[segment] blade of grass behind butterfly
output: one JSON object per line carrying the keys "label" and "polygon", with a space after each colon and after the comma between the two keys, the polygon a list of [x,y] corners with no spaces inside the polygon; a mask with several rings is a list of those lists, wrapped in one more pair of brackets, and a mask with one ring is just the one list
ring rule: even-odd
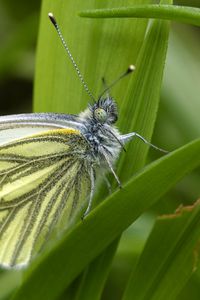
{"label": "blade of grass behind butterfly", "polygon": [[[148,42],[143,47],[137,62],[136,76],[132,79],[134,85],[130,86],[127,93],[130,98],[135,99],[134,104],[135,104],[132,108],[135,112],[135,118],[131,119],[129,124],[126,122],[124,126],[126,132],[128,127],[144,136],[147,140],[151,140],[155,123],[159,103],[164,67],[166,58],[166,54],[168,42],[169,28],[169,22],[163,22],[154,20],[152,23],[147,35]],[[123,155],[118,166],[122,180],[127,180],[131,174],[132,170],[136,171],[140,169],[145,163],[148,148],[139,141],[133,141],[128,146],[128,155]],[[128,115],[129,117],[134,112],[130,110],[124,110],[124,113],[129,121]],[[171,0],[167,1],[161,1],[161,3],[173,4]],[[134,156],[130,155],[134,152]]]}
{"label": "blade of grass behind butterfly", "polygon": [[[128,113],[137,116],[136,122],[132,123],[132,130],[138,131],[143,134],[146,130],[146,137],[150,138],[152,134],[159,102],[162,79],[162,75],[166,57],[166,52],[168,41],[168,36],[169,28],[167,23],[162,23],[158,21],[154,21],[149,31],[139,56],[136,73],[132,80],[133,84],[128,91],[128,96],[123,103],[124,105],[127,98],[127,103],[131,103],[131,98],[136,99],[136,107],[130,113],[130,108],[128,104],[124,113],[126,117],[125,127],[128,126],[129,118],[127,118]],[[123,159],[120,166],[125,169],[126,180],[132,171],[136,171],[144,165],[146,154],[147,156],[147,151],[141,151],[145,146],[141,144],[141,148],[138,150],[140,157],[136,154],[133,158],[131,153],[135,153],[135,145],[133,145],[131,151],[129,148],[128,154],[124,155],[127,164],[125,168],[123,165],[124,163]],[[147,101],[150,103],[148,111],[145,104]],[[171,1],[166,1],[167,3],[171,3]],[[130,158],[132,167],[130,167]],[[121,178],[124,176],[120,173]],[[139,128],[141,129],[134,129]]]}
{"label": "blade of grass behind butterfly", "polygon": [[[47,16],[48,11],[52,11],[60,25],[64,36],[68,43],[71,51],[92,91],[97,95],[97,90],[100,90],[101,82],[101,78],[104,74],[108,81],[112,81],[116,76],[125,70],[130,63],[134,63],[142,42],[145,32],[147,21],[131,20],[107,20],[97,21],[93,20],[89,21],[78,19],[75,12],[83,8],[85,4],[80,1],[69,1],[66,3],[61,2],[45,1],[42,8],[42,15],[38,49],[36,77],[35,92],[35,110],[54,111],[72,113],[78,113],[85,105],[87,96],[75,73],[75,71],[68,59],[56,35],[52,26],[49,22]],[[126,89],[127,81],[123,80],[114,91],[119,99],[122,97]],[[107,6],[116,5],[115,1],[88,1],[87,6],[92,5],[96,7],[107,5]],[[149,3],[152,1],[146,0],[141,0],[140,3]],[[120,5],[120,1],[116,4]],[[121,4],[125,4],[122,0]]]}
{"label": "blade of grass behind butterfly", "polygon": [[[155,20],[152,23],[147,35],[147,37],[137,61],[135,76],[131,80],[133,81],[129,85],[122,112],[127,121],[123,124],[121,126],[124,132],[130,131],[135,131],[144,136],[147,140],[151,140],[156,118],[159,103],[161,86],[162,84],[163,71],[166,57],[169,29],[169,23]],[[145,162],[148,149],[148,147],[141,142],[134,140],[128,144],[126,154],[122,156],[119,164],[120,176],[123,180],[127,180],[132,174],[143,166]],[[129,108],[126,104],[132,100],[133,104]],[[171,4],[172,0],[166,0],[161,2]]]}
{"label": "blade of grass behind butterfly", "polygon": [[[110,268],[110,259],[111,261],[118,245],[118,240],[117,240],[110,246],[109,246],[107,250],[98,258],[92,264],[83,276],[83,279],[79,290],[77,295],[81,295],[80,298],[83,299],[87,299],[92,297],[94,299],[99,299],[103,286],[105,282],[105,277],[108,273],[108,269]],[[120,103],[120,109],[123,104],[124,103]],[[103,267],[102,260],[105,262],[105,263]],[[95,272],[96,269],[99,269],[99,272]],[[80,296],[77,296],[76,300],[78,300]],[[133,36],[132,39],[135,39],[135,36]],[[131,104],[127,103],[128,107]],[[134,52],[133,54],[133,61],[134,59]],[[101,197],[101,193],[100,195],[98,194],[99,197]],[[130,26],[134,25],[130,23]],[[111,255],[111,252],[113,252],[113,255]],[[92,290],[91,288],[92,285]]]}
{"label": "blade of grass behind butterfly", "polygon": [[[162,73],[164,64],[168,37],[168,31],[169,29],[168,24],[164,23],[162,25],[157,21],[155,21],[145,41],[140,54],[140,61],[145,64],[145,66],[154,72],[152,78],[155,79],[154,74],[158,74],[161,75],[155,78],[158,79],[154,81],[151,87],[152,88],[159,87],[160,89],[161,85]],[[92,285],[91,282],[96,282],[97,278],[101,276],[101,272],[103,272],[103,269],[98,273],[94,277],[93,267],[96,268],[98,264],[102,265],[102,255],[105,260],[107,259],[106,254],[107,253],[103,253],[99,259],[100,260],[96,260],[96,264],[92,264],[89,272],[87,269],[87,275],[83,277],[84,284],[81,285],[82,291],[81,295],[81,299],[87,299],[91,297],[91,288],[88,288]],[[156,92],[152,94],[152,100],[151,98],[148,100],[153,102],[152,107],[153,112],[149,118],[149,123],[154,123],[155,117],[155,113],[157,110],[158,103],[160,91],[156,88]],[[139,85],[136,93],[144,95],[144,90],[149,89],[149,84],[147,80],[144,85]],[[141,77],[139,76],[144,76],[144,68],[141,68],[142,75],[140,72],[140,67],[138,71],[135,76]],[[144,154],[144,157],[140,157],[141,161],[140,168],[144,163],[145,157],[147,154],[147,150]],[[115,247],[111,246],[112,252],[116,248],[118,244],[118,240],[114,241]],[[97,297],[94,299],[99,299],[99,295],[97,295],[95,285],[93,297]],[[141,107],[144,107],[142,100],[146,100],[146,95],[142,98],[141,96]],[[149,65],[147,67],[146,61],[147,57],[141,57],[142,56],[148,56]],[[154,46],[155,48],[151,47],[153,42],[154,42],[157,41]],[[108,255],[110,258],[110,248],[108,248]],[[152,51],[150,50],[146,53],[145,49],[152,49]],[[146,126],[149,128],[149,124],[147,122]],[[131,103],[130,98],[127,102]],[[85,297],[86,298],[82,298],[84,293]],[[154,51],[158,48],[157,52]],[[87,286],[88,281],[90,284]],[[151,73],[148,75],[151,77]],[[155,67],[153,69],[153,64]],[[155,66],[155,62],[157,65]],[[157,39],[154,38],[157,37]],[[146,108],[143,109],[146,110]]]}
{"label": "blade of grass behind butterfly", "polygon": [[[160,64],[158,63],[159,69],[160,68],[162,73],[163,64],[164,66],[165,54],[165,49],[167,42],[166,43],[168,35],[164,36],[163,37],[161,33],[161,41],[159,38],[158,41],[157,48],[160,49],[160,53],[161,53],[160,57],[158,53],[157,54],[153,53],[153,55],[157,55],[157,60],[159,63],[159,59],[163,60]],[[86,284],[88,282],[95,281],[98,275],[100,279],[101,274],[99,273],[95,273],[97,274],[94,278],[94,273],[91,269],[90,271],[92,272],[87,271],[87,277],[86,279],[84,275],[84,280],[86,280]],[[82,289],[83,293],[80,298],[81,300],[84,294],[85,298],[86,299],[91,294],[87,294],[87,291],[91,292],[91,289],[86,286],[87,285],[82,285]],[[147,58],[147,62],[149,57],[149,62],[154,64],[156,59],[154,57],[151,61],[150,57],[152,53],[148,51],[143,50],[143,55],[147,54],[148,58]],[[159,98],[159,92],[156,99],[155,95],[154,94],[154,98],[156,106],[155,111],[157,111],[158,100]],[[160,86],[161,82],[160,78],[156,77],[159,79],[159,84],[156,79],[153,81],[155,86]],[[154,35],[153,33],[149,41],[147,41],[147,44],[149,43],[153,43],[154,41]],[[161,74],[160,69],[158,73],[156,69],[157,65],[153,71],[157,74]],[[159,43],[163,43],[164,40],[164,48],[160,47]],[[132,99],[129,99],[128,107],[127,110],[129,110],[129,106],[131,102]],[[102,257],[100,257],[99,260],[99,264],[103,263],[102,262]],[[141,167],[144,162],[145,158],[146,157],[144,157],[140,167]],[[115,244],[117,248],[118,241],[115,241]],[[104,252],[103,254],[102,254],[106,260],[106,256]],[[145,61],[142,57],[141,59],[142,63]],[[143,88],[146,92],[146,86],[143,86]],[[144,76],[143,72],[140,76],[142,77]],[[153,121],[155,118],[155,113],[153,116]],[[108,254],[110,257],[110,252],[108,249]],[[94,291],[95,291],[97,287],[95,285]],[[153,70],[153,67],[148,68]],[[146,156],[147,152],[143,154]],[[137,162],[138,162],[138,158],[136,157]],[[139,73],[140,71],[140,67],[138,71]],[[153,84],[151,87],[154,88]],[[124,104],[122,102],[121,106]],[[139,169],[139,164],[137,166]],[[91,279],[89,281],[88,277],[89,278]],[[113,247],[112,245],[112,249],[114,249]],[[144,110],[146,111],[145,107]],[[147,127],[149,128],[148,124]],[[147,45],[146,46],[143,47],[147,47]],[[147,81],[146,84],[148,84]],[[137,72],[136,75],[137,77]],[[96,263],[95,266],[96,268]]]}
{"label": "blade of grass behind butterfly", "polygon": [[[60,111],[58,110],[63,111],[65,110],[63,109],[59,110],[57,105],[60,105],[61,101],[65,103],[60,107],[62,107],[66,106],[67,102],[70,102],[70,107],[69,112],[72,112],[73,107],[74,103],[76,105],[76,101],[71,101],[72,97],[68,96],[65,100],[63,95],[67,94],[63,91],[63,87],[67,88],[66,87],[66,83],[67,79],[65,79],[65,77],[63,73],[64,69],[63,67],[63,63],[59,63],[59,57],[62,55],[58,54],[55,56],[57,56],[56,61],[55,72],[53,72],[55,70],[53,70],[50,65],[49,71],[50,69],[50,75],[48,72],[44,71],[48,66],[43,65],[46,61],[46,56],[51,54],[51,49],[54,47],[50,47],[50,43],[46,43],[46,38],[42,37],[40,41],[45,41],[47,50],[44,47],[44,55],[43,55],[41,60],[38,65],[39,71],[43,72],[43,71],[48,74],[49,86],[48,88],[43,81],[47,80],[44,74],[39,74],[40,76],[39,82],[40,88],[40,92],[42,96],[43,97],[37,98],[36,103],[38,103],[38,105],[42,105],[47,98],[50,103],[49,102],[48,106],[50,109],[47,110]],[[93,43],[89,44],[90,50],[90,52],[86,51],[87,53],[83,55],[82,53],[84,53],[84,49],[82,49],[77,54],[82,57],[83,56],[87,57],[87,54],[91,54],[91,49],[93,50],[91,46],[95,44],[93,39]],[[70,23],[70,32],[72,27],[74,19],[73,20],[72,16],[67,16],[68,22],[68,28]],[[46,13],[47,13],[49,9],[54,11],[56,10],[51,8],[52,5],[48,5],[48,9],[46,9],[45,16],[46,19]],[[72,34],[76,44],[77,44],[76,39],[79,40],[76,36],[76,32]],[[74,82],[74,79],[70,78],[71,82],[68,86],[72,87]],[[71,12],[72,7],[69,5],[65,11],[69,11]],[[55,13],[57,17],[58,21],[59,20],[59,16],[60,14]],[[51,44],[54,45],[59,45],[56,41]],[[123,57],[127,57],[125,55],[125,51],[123,48]],[[52,72],[52,77],[54,74],[55,82],[51,77],[51,73]],[[84,32],[86,32],[84,29],[82,33],[80,34],[84,37]],[[103,59],[104,57],[102,51],[101,51],[101,55]],[[51,105],[53,107],[55,106],[55,109],[51,109]],[[89,66],[93,65],[94,67],[95,63],[92,64],[89,64]],[[69,96],[70,92],[71,91],[67,90],[68,94]],[[44,95],[44,91],[47,92],[46,96]],[[85,42],[88,38],[83,38]],[[73,89],[77,91],[77,87],[73,87],[75,88]],[[54,61],[49,58],[48,61]],[[77,95],[77,103],[78,101],[78,97],[81,97]],[[104,50],[105,48],[106,42],[105,44],[104,42]],[[63,53],[63,58],[66,59],[64,56],[65,56]],[[57,53],[62,53],[58,51],[57,49]],[[94,76],[94,72],[92,72],[93,77]],[[132,53],[133,49],[130,48]],[[62,16],[60,20],[63,20]],[[42,49],[44,45],[42,45],[41,48]],[[60,97],[62,93],[63,97]],[[54,99],[54,97],[56,99],[56,103]],[[97,47],[99,48],[102,50],[101,47]],[[57,88],[57,83],[58,85],[58,91]],[[98,36],[98,37],[100,41],[100,37]],[[61,24],[61,21],[58,22]],[[43,99],[43,102],[40,101]],[[110,61],[108,64],[110,65]],[[73,69],[72,67],[72,71],[74,71]],[[54,101],[52,105],[52,101]],[[66,107],[65,111],[67,111]],[[82,45],[83,47],[84,48],[84,45]],[[95,51],[92,52],[95,53]],[[61,78],[58,77],[61,76]],[[95,80],[92,81],[95,82]],[[40,52],[39,55],[40,57]],[[93,56],[94,58],[94,53]],[[108,59],[107,62],[109,61]],[[37,79],[36,82],[37,84]],[[79,85],[79,80],[78,83]],[[37,87],[36,90],[37,92]],[[61,50],[61,46],[60,49]]]}
{"label": "blade of grass behind butterfly", "polygon": [[[47,17],[48,11],[53,11],[61,27],[63,34],[69,45],[71,51],[84,76],[86,81],[94,94],[98,94],[102,85],[101,80],[101,76],[105,76],[110,81],[126,69],[130,63],[135,63],[143,38],[146,26],[146,21],[134,20],[88,20],[77,17],[76,12],[80,9],[86,6],[84,3],[79,0],[66,2],[47,0],[43,2],[37,55],[34,96],[34,107],[36,111],[48,111],[72,113],[79,113],[82,108],[88,103],[88,97],[75,73],[75,71],[54,31],[55,31]],[[127,85],[127,79],[123,79],[112,91],[112,94],[117,96],[116,99],[123,99]],[[99,7],[105,5],[112,6],[116,5],[115,1],[97,1],[91,0],[87,2],[87,8],[89,6]],[[152,0],[140,0],[141,3],[150,3]],[[118,0],[117,5],[121,5]],[[127,3],[132,3],[132,1],[127,1]],[[124,1],[121,2],[124,6]]]}
{"label": "blade of grass behind butterfly", "polygon": [[[116,78],[116,74],[120,74],[127,69],[128,65],[135,62],[143,37],[146,22],[141,23],[139,20],[131,20],[132,26],[130,27],[130,20],[87,20],[79,17],[77,13],[79,10],[90,6],[96,8],[107,6],[107,7],[116,6],[116,1],[112,0],[108,1],[103,1],[89,0],[86,2],[79,0],[60,1],[47,0],[43,1],[37,55],[34,97],[34,109],[37,111],[46,111],[48,110],[56,112],[79,113],[91,100],[86,93],[76,74],[75,70],[65,52],[53,28],[48,19],[47,15],[49,11],[53,12],[61,28],[63,35],[69,46],[70,50],[82,73],[84,78],[93,94],[97,97],[102,89],[101,77],[105,76],[109,82]],[[122,98],[125,92],[127,84],[126,78],[114,89],[112,94],[117,95],[116,99]],[[146,3],[150,0],[140,0],[141,3]],[[117,5],[124,4],[124,1],[120,0]],[[141,31],[141,35],[135,34],[137,31]],[[128,5],[133,1],[127,0]],[[130,38],[134,35],[134,39]]]}
{"label": "blade of grass behind butterfly", "polygon": [[[129,125],[127,123],[132,121],[132,129],[141,133],[146,132],[145,136],[150,138],[152,134],[159,102],[162,79],[162,75],[165,62],[168,39],[169,25],[165,22],[154,21],[150,28],[146,39],[140,52],[138,61],[136,74],[132,80],[133,81],[133,85],[129,87],[127,103],[131,103],[131,99],[137,99],[135,106],[136,106],[130,114],[135,114],[135,123],[130,119],[126,117],[125,127]],[[126,178],[127,179],[133,171],[136,171],[144,165],[145,159],[147,154],[147,150],[146,146],[138,143],[140,157],[136,154],[134,157],[131,153],[135,153],[135,146],[133,141],[132,149],[125,154],[120,166],[123,168],[124,160],[128,164],[124,167]],[[127,106],[126,110],[123,115],[127,116],[132,107]],[[145,103],[149,101],[149,110],[147,109]],[[140,149],[145,149],[145,151],[141,151]],[[122,178],[122,173],[119,177]],[[136,127],[141,129],[135,129]],[[146,123],[143,120],[145,119]],[[129,167],[131,163],[131,167]]]}

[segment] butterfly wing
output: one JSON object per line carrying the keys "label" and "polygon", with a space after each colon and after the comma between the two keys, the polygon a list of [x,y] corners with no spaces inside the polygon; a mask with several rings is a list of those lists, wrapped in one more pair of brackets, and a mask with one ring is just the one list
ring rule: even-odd
{"label": "butterfly wing", "polygon": [[0,147],[0,265],[7,267],[21,267],[28,263],[33,253],[39,250],[47,238],[52,229],[68,223],[87,201],[91,188],[90,167],[84,156],[88,150],[88,144],[78,130],[74,129],[54,129],[7,143]]}
{"label": "butterfly wing", "polygon": [[31,113],[29,114],[23,114],[4,116],[0,116],[0,145],[1,145],[10,141],[25,137],[33,134],[42,132],[46,130],[49,130],[65,128],[72,128],[82,131],[86,128],[79,116],[75,115],[50,113]]}

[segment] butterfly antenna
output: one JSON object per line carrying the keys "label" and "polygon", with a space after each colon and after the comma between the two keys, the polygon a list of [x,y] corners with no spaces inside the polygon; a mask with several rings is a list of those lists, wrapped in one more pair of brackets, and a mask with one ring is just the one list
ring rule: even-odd
{"label": "butterfly antenna", "polygon": [[[131,73],[135,70],[135,66],[134,65],[130,65],[126,71],[122,74],[108,86],[104,89],[104,91],[100,94],[99,99],[108,91],[119,81],[123,78],[127,76],[127,75]],[[105,82],[105,80],[103,77],[103,82]]]}
{"label": "butterfly antenna", "polygon": [[55,18],[52,13],[48,13],[48,15],[57,32],[60,39],[71,61],[76,71],[81,82],[82,83],[85,90],[90,97],[94,102],[96,101],[93,95],[89,89],[78,67],[68,47],[66,42],[63,37],[62,33],[58,24]]}

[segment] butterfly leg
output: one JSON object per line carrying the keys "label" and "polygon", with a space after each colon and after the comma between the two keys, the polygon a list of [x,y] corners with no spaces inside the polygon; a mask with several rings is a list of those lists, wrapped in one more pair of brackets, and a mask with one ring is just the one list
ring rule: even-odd
{"label": "butterfly leg", "polygon": [[89,200],[87,208],[82,217],[83,220],[89,212],[91,208],[93,198],[94,194],[94,185],[95,187],[94,183],[95,179],[94,170],[92,166],[90,172],[91,189],[90,193]]}
{"label": "butterfly leg", "polygon": [[160,148],[149,142],[142,136],[139,134],[135,132],[130,133],[126,134],[120,136],[119,140],[123,143],[125,143],[129,141],[133,138],[136,137],[143,141],[144,143],[157,150],[164,153],[168,153],[170,152],[165,150],[161,148]]}
{"label": "butterfly leg", "polygon": [[119,188],[123,188],[122,187],[121,183],[117,175],[114,170],[112,165],[104,149],[102,148],[101,147],[101,151],[108,165],[116,180],[118,184]]}

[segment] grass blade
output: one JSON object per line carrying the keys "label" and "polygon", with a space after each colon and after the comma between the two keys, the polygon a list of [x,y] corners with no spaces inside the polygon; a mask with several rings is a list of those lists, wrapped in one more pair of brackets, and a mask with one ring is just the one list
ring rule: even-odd
{"label": "grass blade", "polygon": [[152,18],[170,20],[189,24],[193,25],[200,26],[200,9],[198,8],[182,6],[170,5],[164,5],[155,4],[153,5],[136,5],[133,7],[123,7],[108,9],[86,10],[79,13],[80,17],[97,18]]}
{"label": "grass blade", "polygon": [[[136,20],[132,22],[121,20],[104,20],[100,22],[97,20],[86,20],[77,16],[77,11],[88,6],[99,7],[104,5],[110,8],[115,1],[102,1],[99,3],[93,0],[88,0],[87,3],[79,0],[74,1],[70,0],[65,2],[48,0],[43,1],[37,53],[34,95],[34,107],[35,111],[48,111],[72,113],[79,113],[91,101],[85,92],[75,72],[74,68],[68,58],[47,16],[49,11],[53,12],[60,26],[64,36],[75,59],[92,93],[97,97],[102,89],[102,84],[101,79],[104,75],[106,79],[109,83],[116,78],[116,76],[126,70],[129,64],[134,64],[141,46],[145,32],[147,21],[143,20],[142,21]],[[125,79],[112,90],[112,95],[117,99],[123,99],[127,86],[127,79]],[[118,6],[124,2],[120,0]],[[148,2],[143,0],[144,3]]]}
{"label": "grass blade", "polygon": [[[151,206],[179,180],[185,175],[200,164],[200,159],[199,155],[200,147],[200,140],[196,140],[159,160],[151,164],[135,177],[124,187],[123,191],[116,192],[100,205],[86,218],[84,222],[80,222],[72,231],[62,235],[62,237],[53,247],[47,247],[45,252],[41,255],[33,263],[27,271],[24,278],[24,282],[13,298],[14,300],[37,299],[41,300],[47,298],[50,300],[56,299],[81,271],[111,243],[125,229],[140,215]],[[55,280],[55,275],[60,280]]]}
{"label": "grass blade", "polygon": [[131,277],[126,291],[123,300],[131,300],[133,297],[139,300],[145,299],[154,300],[164,300],[166,299],[175,300],[185,284],[194,272],[199,264],[198,261],[200,226],[200,202],[198,201],[192,206],[179,208],[175,214],[162,216],[158,219],[148,240],[144,250],[141,256],[138,264]]}
{"label": "grass blade", "polygon": [[104,252],[91,263],[84,273],[80,284],[78,292],[76,295],[75,300],[86,300],[90,299],[97,300],[101,299],[101,294],[110,269],[111,264],[118,244],[118,240],[116,240],[108,246]]}
{"label": "grass blade", "polygon": [[[136,130],[145,135],[150,140],[152,134],[159,103],[161,83],[163,70],[166,56],[166,52],[168,40],[169,24],[165,22],[154,21],[150,28],[141,48],[137,62],[137,70],[132,79],[130,79],[131,83],[128,88],[125,99],[121,105],[121,120],[126,119],[126,122],[121,122],[121,128],[124,128],[124,132],[131,130]],[[143,166],[145,162],[148,150],[146,146],[141,143],[135,143],[133,142],[129,149],[123,157],[121,161],[119,175],[120,173],[120,179],[128,179],[132,173]],[[101,278],[101,272],[108,272],[103,269],[101,260],[106,258],[107,254],[104,252],[101,257],[97,259],[96,263],[99,267],[99,271],[95,273],[93,269],[97,267],[94,262],[91,267],[91,270],[87,269],[86,279],[84,276],[85,284],[81,286],[82,292],[80,298],[82,300],[85,294],[85,299],[99,299],[98,289],[97,287],[93,288],[94,294],[91,296],[91,286],[93,286],[94,277]],[[109,248],[108,253],[108,257],[112,259]],[[108,265],[103,265],[106,269],[110,267],[109,262]],[[99,283],[98,287],[102,291],[102,286]],[[114,256],[115,251],[112,246]],[[119,243],[116,242],[116,248]],[[131,153],[135,153],[134,157]]]}
{"label": "grass blade", "polygon": [[[127,94],[122,107],[122,122],[120,127],[123,128],[123,132],[135,131],[144,136],[147,140],[151,140],[159,104],[161,86],[168,42],[169,26],[168,22],[157,21],[156,19],[151,25],[142,47],[137,61],[135,74],[128,88]],[[127,145],[127,153],[124,153],[120,161],[118,174],[120,174],[120,178],[122,182],[130,177],[133,172],[139,170],[144,165],[148,151],[148,147],[139,141],[135,141]],[[124,123],[123,120],[127,120]]]}

